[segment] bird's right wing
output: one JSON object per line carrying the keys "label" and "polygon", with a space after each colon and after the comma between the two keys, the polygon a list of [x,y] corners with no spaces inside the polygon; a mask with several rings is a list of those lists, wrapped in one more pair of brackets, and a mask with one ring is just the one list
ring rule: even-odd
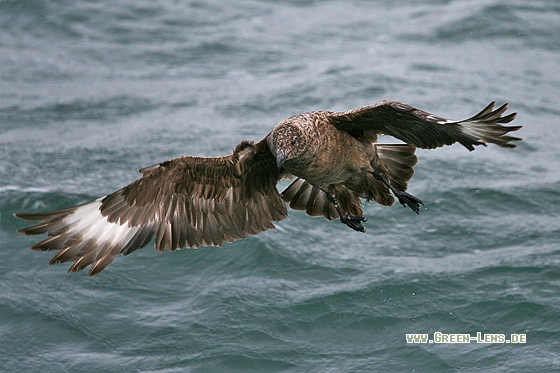
{"label": "bird's right wing", "polygon": [[273,156],[268,149],[265,140],[258,143],[242,142],[229,157],[214,158],[182,157],[140,170],[144,176],[118,191],[89,203],[63,210],[43,213],[15,214],[20,218],[41,223],[18,231],[28,235],[48,233],[48,237],[31,248],[45,251],[59,250],[49,264],[74,261],[68,272],[79,271],[92,264],[89,275],[99,274],[120,253],[126,255],[145,246],[156,236],[155,249],[160,251],[207,245],[219,246],[224,241],[230,242],[275,227],[271,222],[282,220],[287,214],[286,206],[276,188],[280,175]]}
{"label": "bird's right wing", "polygon": [[378,104],[367,106],[347,112],[331,112],[328,116],[330,122],[339,129],[345,131],[358,139],[364,135],[379,134],[390,135],[418,148],[431,149],[458,142],[471,151],[474,150],[474,145],[486,145],[486,142],[495,144],[501,147],[512,148],[516,146],[509,142],[522,140],[505,134],[518,130],[522,126],[502,126],[501,124],[512,122],[517,113],[512,113],[505,116],[501,116],[507,109],[507,103],[494,110],[495,101],[491,103],[474,117],[459,121],[446,120],[398,101],[384,101]]}

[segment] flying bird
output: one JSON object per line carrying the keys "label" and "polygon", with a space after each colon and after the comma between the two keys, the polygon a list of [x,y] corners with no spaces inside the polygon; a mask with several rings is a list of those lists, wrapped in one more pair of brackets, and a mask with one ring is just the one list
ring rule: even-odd
{"label": "flying bird", "polygon": [[[46,238],[31,247],[35,250],[58,251],[48,264],[73,262],[68,272],[79,271],[91,265],[88,275],[95,275],[104,269],[121,253],[125,256],[147,245],[155,236],[155,250],[160,251],[203,246],[220,246],[224,241],[232,242],[274,227],[273,222],[279,222],[287,216],[286,202],[294,210],[305,210],[309,216],[322,216],[329,220],[337,219],[356,231],[365,232],[360,198],[390,207],[396,201],[418,213],[423,201],[406,192],[416,161],[415,148],[432,149],[458,142],[471,152],[475,146],[492,143],[505,148],[515,148],[511,142],[522,140],[506,134],[519,130],[521,126],[501,126],[515,119],[516,113],[501,116],[507,109],[507,103],[494,110],[494,101],[473,117],[458,121],[447,120],[397,101],[384,101],[376,104],[345,112],[317,111],[296,115],[282,121],[260,142],[243,141],[235,147],[231,155],[214,158],[184,156],[139,170],[142,177],[116,192],[81,205],[53,212],[14,214],[19,218],[39,223],[17,231],[27,235],[49,234]],[[377,135],[389,135],[401,140],[404,144],[377,144]],[[283,178],[293,179],[292,183],[280,194],[276,184]]]}

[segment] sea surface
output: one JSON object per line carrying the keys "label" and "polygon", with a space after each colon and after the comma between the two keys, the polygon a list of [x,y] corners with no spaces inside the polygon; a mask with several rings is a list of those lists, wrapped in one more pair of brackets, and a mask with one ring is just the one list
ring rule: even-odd
{"label": "sea surface", "polygon": [[[323,1],[170,1],[86,1],[0,0],[0,372],[560,372],[560,2],[555,0]],[[430,151],[418,150],[419,162],[408,190],[426,203],[419,216],[397,204],[390,208],[371,203],[364,206],[366,234],[358,233],[341,224],[294,211],[274,229],[225,246],[156,253],[150,245],[128,257],[119,256],[103,273],[90,278],[83,272],[67,275],[68,265],[46,266],[52,254],[28,249],[40,238],[19,235],[15,231],[27,225],[12,214],[59,209],[90,201],[118,189],[139,177],[137,170],[181,155],[215,156],[229,154],[242,139],[260,140],[281,120],[298,113],[316,110],[347,110],[393,98],[451,120],[470,117],[492,101],[509,104],[523,139],[515,150],[480,146],[472,153],[458,145]],[[525,343],[407,343],[406,334],[426,334],[433,341],[437,332],[478,337],[525,335]]]}

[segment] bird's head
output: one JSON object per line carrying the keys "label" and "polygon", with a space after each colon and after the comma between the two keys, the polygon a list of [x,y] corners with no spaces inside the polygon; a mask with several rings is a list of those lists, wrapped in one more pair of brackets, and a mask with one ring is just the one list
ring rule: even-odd
{"label": "bird's head", "polygon": [[298,159],[304,154],[306,146],[305,135],[300,127],[296,125],[289,119],[279,123],[269,135],[268,138],[268,143],[269,147],[276,158],[276,162],[278,169],[286,168],[298,163]]}

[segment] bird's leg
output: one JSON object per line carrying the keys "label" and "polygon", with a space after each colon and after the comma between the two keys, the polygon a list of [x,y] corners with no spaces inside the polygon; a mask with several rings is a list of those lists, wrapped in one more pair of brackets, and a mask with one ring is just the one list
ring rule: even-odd
{"label": "bird's leg", "polygon": [[348,226],[353,229],[360,232],[365,232],[365,229],[361,223],[368,220],[362,216],[354,216],[349,214],[341,209],[336,198],[334,194],[330,189],[325,192],[329,201],[333,204],[337,211],[340,217],[340,221]]}
{"label": "bird's leg", "polygon": [[388,187],[403,206],[408,206],[415,212],[419,215],[419,205],[423,205],[422,201],[416,197],[408,193],[401,191],[394,187],[384,175],[379,172],[380,171],[375,170],[372,174],[373,174],[374,178],[384,183]]}

